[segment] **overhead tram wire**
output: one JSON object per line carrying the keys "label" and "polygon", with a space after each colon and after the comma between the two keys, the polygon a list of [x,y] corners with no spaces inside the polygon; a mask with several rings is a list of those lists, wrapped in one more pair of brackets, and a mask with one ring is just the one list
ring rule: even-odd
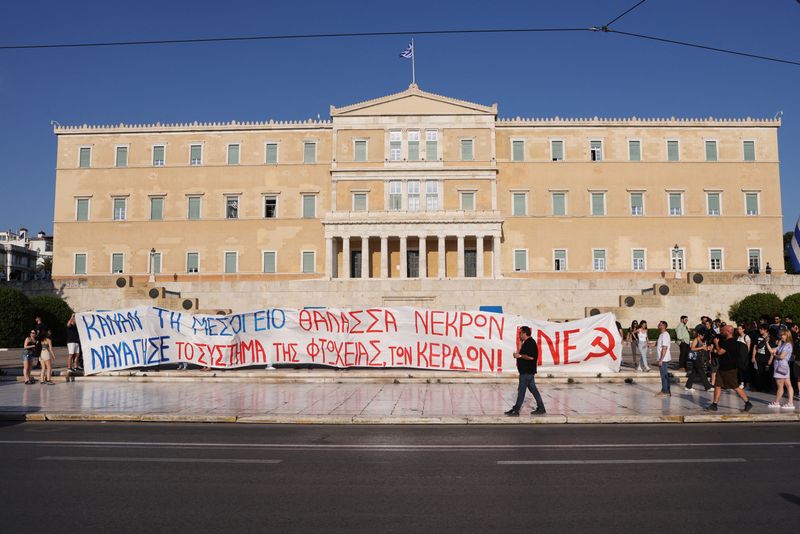
{"label": "overhead tram wire", "polygon": [[641,0],[633,6],[616,17],[605,25],[606,28],[610,26],[617,21],[637,8],[647,0]]}

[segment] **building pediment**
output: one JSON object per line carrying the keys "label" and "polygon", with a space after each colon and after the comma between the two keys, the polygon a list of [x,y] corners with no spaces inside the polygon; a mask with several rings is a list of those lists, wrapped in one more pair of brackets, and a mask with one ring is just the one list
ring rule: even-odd
{"label": "building pediment", "polygon": [[331,105],[330,112],[331,117],[413,115],[497,115],[497,105],[486,106],[422,91],[413,83],[408,89],[402,92],[374,99],[339,108]]}

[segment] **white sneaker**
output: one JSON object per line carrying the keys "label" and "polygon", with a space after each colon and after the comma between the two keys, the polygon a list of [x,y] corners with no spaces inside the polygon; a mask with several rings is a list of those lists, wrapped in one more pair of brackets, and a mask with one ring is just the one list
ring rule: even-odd
{"label": "white sneaker", "polygon": [[744,384],[743,382],[739,384],[739,389],[744,389]]}
{"label": "white sneaker", "polygon": [[687,392],[692,392],[695,391],[691,388],[686,388],[685,386],[684,391]]}
{"label": "white sneaker", "polygon": [[781,405],[781,409],[788,410],[794,410],[795,408],[795,406],[793,404],[787,403],[783,405]]}
{"label": "white sneaker", "polygon": [[775,408],[780,409],[781,407],[782,406],[778,403],[776,402],[772,402],[768,404],[768,408]]}

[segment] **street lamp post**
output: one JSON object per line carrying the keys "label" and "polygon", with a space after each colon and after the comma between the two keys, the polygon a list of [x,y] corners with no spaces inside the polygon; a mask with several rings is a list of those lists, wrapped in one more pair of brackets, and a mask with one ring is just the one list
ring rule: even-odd
{"label": "street lamp post", "polygon": [[149,274],[148,283],[155,283],[154,261],[156,252],[155,248],[151,248],[149,255]]}

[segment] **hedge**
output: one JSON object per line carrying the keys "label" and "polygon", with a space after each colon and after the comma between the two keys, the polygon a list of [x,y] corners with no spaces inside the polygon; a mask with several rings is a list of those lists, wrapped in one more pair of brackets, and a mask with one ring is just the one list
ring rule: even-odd
{"label": "hedge", "polygon": [[786,297],[783,301],[783,317],[791,317],[796,323],[800,318],[800,293],[796,293]]}
{"label": "hedge", "polygon": [[0,347],[10,348],[15,347],[21,347],[33,323],[33,309],[30,300],[20,291],[7,287],[0,286]]}
{"label": "hedge", "polygon": [[34,309],[32,313],[41,317],[43,322],[49,329],[51,333],[51,338],[53,346],[64,346],[66,343],[66,323],[74,312],[68,304],[60,298],[55,296],[37,296],[30,299]]}
{"label": "hedge", "polygon": [[783,315],[784,304],[778,296],[772,293],[757,293],[748,296],[731,306],[729,312],[730,319],[738,324],[744,324],[753,321],[758,321],[761,316],[766,315],[773,318],[773,314]]}

